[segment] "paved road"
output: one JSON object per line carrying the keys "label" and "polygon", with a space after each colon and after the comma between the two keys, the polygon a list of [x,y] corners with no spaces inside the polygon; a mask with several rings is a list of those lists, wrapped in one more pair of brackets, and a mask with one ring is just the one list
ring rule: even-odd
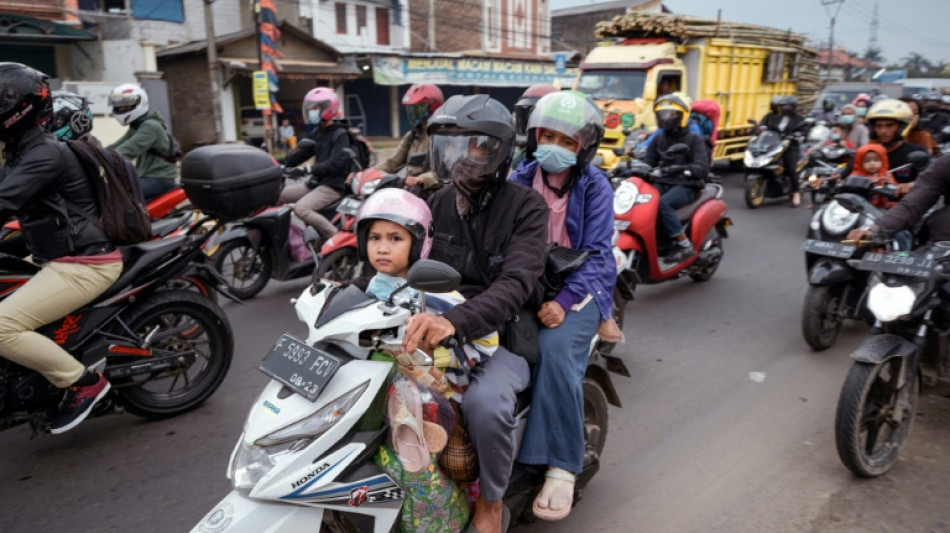
{"label": "paved road", "polygon": [[[798,322],[804,287],[804,267],[799,249],[809,214],[781,204],[750,212],[742,204],[738,176],[726,178],[727,198],[735,225],[727,242],[725,260],[715,278],[703,285],[684,280],[641,289],[628,309],[627,344],[620,349],[634,377],[615,380],[625,408],[613,409],[603,467],[568,520],[555,524],[534,524],[517,530],[558,532],[599,531],[702,532],[871,531],[908,532],[950,531],[950,506],[946,488],[950,472],[950,400],[926,398],[901,462],[885,478],[858,481],[838,462],[833,443],[833,421],[838,392],[849,367],[848,353],[862,338],[864,327],[848,326],[835,349],[819,354],[809,352],[800,336]],[[287,301],[306,286],[302,281],[272,284],[247,306],[225,305],[235,329],[237,350],[231,371],[218,392],[199,410],[174,420],[147,422],[128,415],[96,419],[60,437],[45,435],[32,440],[26,427],[0,433],[0,532],[72,531],[150,533],[188,531],[230,488],[224,469],[251,402],[266,381],[255,367],[280,332],[303,333]],[[764,381],[750,380],[750,372],[764,373]]]}

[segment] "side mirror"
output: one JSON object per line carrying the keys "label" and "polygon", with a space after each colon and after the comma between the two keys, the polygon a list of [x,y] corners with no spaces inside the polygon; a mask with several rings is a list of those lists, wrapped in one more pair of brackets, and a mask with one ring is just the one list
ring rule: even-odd
{"label": "side mirror", "polygon": [[612,152],[617,156],[623,156],[624,154],[624,148],[620,147],[614,147],[613,149],[612,147]]}
{"label": "side mirror", "polygon": [[296,150],[307,150],[312,151],[315,144],[313,140],[309,138],[304,138],[297,143]]}
{"label": "side mirror", "polygon": [[758,123],[755,119],[751,119],[751,118],[747,120],[747,123],[753,126],[757,126],[758,124]]}
{"label": "side mirror", "polygon": [[908,160],[913,167],[919,168],[923,167],[928,163],[930,159],[929,155],[923,152],[914,152],[908,155]]}
{"label": "side mirror", "polygon": [[410,268],[407,275],[408,285],[414,289],[425,292],[446,293],[455,290],[461,282],[461,275],[452,267],[444,263],[427,259],[420,259]]}
{"label": "side mirror", "polygon": [[407,166],[421,166],[425,164],[427,157],[427,153],[423,152],[419,152],[410,155],[407,159]]}

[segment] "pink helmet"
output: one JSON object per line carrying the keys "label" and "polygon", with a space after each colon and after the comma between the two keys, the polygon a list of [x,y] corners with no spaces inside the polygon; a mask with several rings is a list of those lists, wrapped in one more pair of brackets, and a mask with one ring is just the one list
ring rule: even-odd
{"label": "pink helmet", "polygon": [[412,246],[410,250],[410,264],[428,256],[432,242],[432,214],[426,202],[406,190],[395,188],[385,188],[371,195],[365,202],[359,212],[356,224],[359,258],[364,261],[368,261],[367,242],[369,228],[374,220],[385,220],[393,222],[405,228],[412,237]]}
{"label": "pink helmet", "polygon": [[322,120],[330,120],[336,117],[339,111],[340,103],[336,92],[329,88],[325,87],[316,87],[308,92],[303,99],[302,110],[303,117],[308,123],[313,124],[319,123]]}

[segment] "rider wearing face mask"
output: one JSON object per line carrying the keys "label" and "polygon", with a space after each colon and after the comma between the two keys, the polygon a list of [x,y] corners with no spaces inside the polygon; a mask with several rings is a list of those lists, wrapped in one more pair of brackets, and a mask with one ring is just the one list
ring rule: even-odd
{"label": "rider wearing face mask", "polygon": [[314,162],[311,168],[311,176],[306,183],[295,184],[285,187],[280,196],[281,203],[294,203],[294,212],[309,225],[315,228],[325,241],[338,231],[319,211],[341,198],[345,191],[345,181],[352,164],[349,135],[345,124],[334,122],[340,110],[340,103],[335,91],[326,87],[316,87],[305,95],[302,106],[302,113],[307,123],[317,125],[310,136],[313,141],[312,149],[302,145],[288,154],[285,162],[287,166],[298,166],[313,157]]}
{"label": "rider wearing face mask", "polygon": [[842,107],[840,114],[835,122],[843,128],[846,139],[853,144],[855,148],[860,148],[869,142],[870,138],[868,128],[863,124],[858,116],[858,108],[851,103]]}
{"label": "rider wearing face mask", "polygon": [[[676,265],[696,253],[686,236],[676,210],[692,202],[703,187],[709,171],[709,157],[704,139],[686,129],[691,105],[688,96],[682,93],[674,93],[658,98],[654,105],[657,123],[662,132],[648,147],[643,162],[650,166],[660,168],[663,175],[654,179],[654,183],[661,192],[660,209],[657,222],[660,230],[675,242],[664,261]],[[686,144],[690,149],[688,155],[667,156],[667,151],[676,144]]]}
{"label": "rider wearing face mask", "polygon": [[[762,123],[767,128],[784,136],[802,132],[807,128],[807,124],[802,116],[797,113],[798,100],[793,96],[784,96],[779,101],[779,113],[769,113],[763,118]],[[792,208],[800,205],[801,198],[797,175],[797,165],[800,155],[800,147],[798,139],[793,136],[789,138],[789,144],[783,155],[783,166],[791,184],[792,192]]]}
{"label": "rider wearing face mask", "polygon": [[438,189],[441,184],[432,171],[428,159],[429,138],[426,129],[429,117],[444,103],[443,93],[438,86],[430,84],[415,84],[408,89],[402,99],[402,103],[405,108],[408,120],[412,128],[403,138],[391,157],[375,168],[385,173],[394,173],[407,164],[410,156],[417,154],[426,154],[426,160],[422,165],[410,166],[407,170],[406,186],[416,193]]}

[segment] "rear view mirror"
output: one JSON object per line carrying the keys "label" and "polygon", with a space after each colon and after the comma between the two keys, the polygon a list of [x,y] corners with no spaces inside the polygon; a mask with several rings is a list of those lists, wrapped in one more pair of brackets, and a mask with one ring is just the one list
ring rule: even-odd
{"label": "rear view mirror", "polygon": [[409,286],[420,291],[436,293],[446,293],[455,290],[461,282],[461,275],[452,267],[444,263],[427,259],[419,259],[410,269],[407,276]]}
{"label": "rear view mirror", "polygon": [[929,155],[923,152],[914,152],[908,155],[908,160],[913,167],[920,168],[924,166],[928,163],[930,159]]}
{"label": "rear view mirror", "polygon": [[308,138],[304,138],[297,143],[296,150],[305,150],[312,151],[315,144],[313,140]]}
{"label": "rear view mirror", "polygon": [[758,124],[756,120],[751,118],[747,120],[747,123],[753,126],[757,126]]}
{"label": "rear view mirror", "polygon": [[425,164],[428,155],[424,152],[419,152],[410,155],[407,159],[407,166],[421,166]]}

